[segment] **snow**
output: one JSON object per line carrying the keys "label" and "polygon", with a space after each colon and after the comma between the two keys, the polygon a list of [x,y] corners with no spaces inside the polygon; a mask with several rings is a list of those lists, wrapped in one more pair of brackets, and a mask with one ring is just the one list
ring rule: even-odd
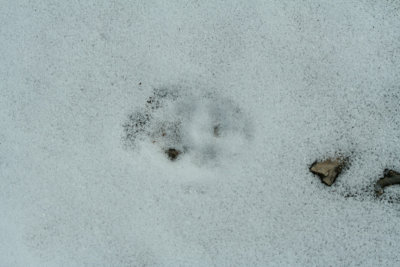
{"label": "snow", "polygon": [[[400,259],[395,249],[400,243],[398,187],[388,188],[381,199],[374,198],[373,185],[387,167],[400,171],[400,73],[400,4],[396,1],[186,1],[4,1],[0,10],[0,215],[0,266],[372,266],[394,266]],[[331,187],[327,187],[308,171],[311,162],[339,154],[349,156],[351,164]],[[134,139],[128,137],[130,117],[148,113],[150,120]],[[161,106],[153,110],[147,101],[158,90],[165,90],[171,97],[160,98]],[[172,146],[184,151],[176,161],[169,161],[163,150]]]}

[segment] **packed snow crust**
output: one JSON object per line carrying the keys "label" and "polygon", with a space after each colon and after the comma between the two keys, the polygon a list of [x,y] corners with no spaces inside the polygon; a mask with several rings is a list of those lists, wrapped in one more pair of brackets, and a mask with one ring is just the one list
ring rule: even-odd
{"label": "packed snow crust", "polygon": [[[2,0],[0,11],[0,266],[396,266],[400,260],[397,250],[400,244],[400,187],[386,188],[383,198],[375,198],[372,186],[387,167],[400,171],[400,2],[395,0],[313,1],[54,1]],[[331,187],[327,187],[307,169],[315,160],[339,155],[350,157],[350,164]],[[183,151],[176,161],[170,161],[163,151],[171,146]]]}

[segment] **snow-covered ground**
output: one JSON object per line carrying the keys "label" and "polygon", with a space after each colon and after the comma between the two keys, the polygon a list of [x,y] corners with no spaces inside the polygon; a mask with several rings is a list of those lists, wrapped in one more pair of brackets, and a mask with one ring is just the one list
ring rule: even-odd
{"label": "snow-covered ground", "polygon": [[[1,0],[0,8],[0,266],[377,266],[396,266],[400,261],[398,250],[400,243],[400,200],[389,202],[389,198],[399,198],[400,190],[395,186],[387,189],[382,199],[374,198],[373,185],[387,167],[400,170],[400,2],[395,0],[307,1],[55,1]],[[337,153],[349,156],[351,164],[330,188],[307,170],[314,160],[332,156]],[[149,121],[135,133],[133,123],[138,114],[149,114]],[[171,162],[162,150],[173,146],[185,152]],[[159,91],[167,92],[159,107],[152,108],[149,98]]]}

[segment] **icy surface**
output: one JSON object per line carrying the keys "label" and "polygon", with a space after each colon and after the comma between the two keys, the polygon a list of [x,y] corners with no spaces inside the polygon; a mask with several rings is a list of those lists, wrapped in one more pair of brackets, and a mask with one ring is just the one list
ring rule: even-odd
{"label": "icy surface", "polygon": [[[400,171],[400,2],[393,0],[319,1],[12,1],[2,0],[0,13],[0,266],[364,266],[395,266],[399,261],[400,229],[398,225],[400,217],[400,189],[396,186],[386,189],[383,199],[374,198],[373,185],[387,167]],[[325,186],[307,169],[314,160],[338,154],[349,156],[352,162],[331,188]],[[175,162],[169,161],[163,150],[173,147],[184,151]],[[148,99],[158,94],[159,104]],[[135,125],[138,119],[146,122]]]}

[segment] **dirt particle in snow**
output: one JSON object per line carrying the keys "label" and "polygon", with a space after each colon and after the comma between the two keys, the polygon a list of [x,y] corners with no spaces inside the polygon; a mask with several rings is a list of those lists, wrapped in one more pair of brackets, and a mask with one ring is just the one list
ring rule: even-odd
{"label": "dirt particle in snow", "polygon": [[165,151],[165,152],[170,160],[173,161],[175,161],[182,152],[174,148],[170,148],[166,150]]}

